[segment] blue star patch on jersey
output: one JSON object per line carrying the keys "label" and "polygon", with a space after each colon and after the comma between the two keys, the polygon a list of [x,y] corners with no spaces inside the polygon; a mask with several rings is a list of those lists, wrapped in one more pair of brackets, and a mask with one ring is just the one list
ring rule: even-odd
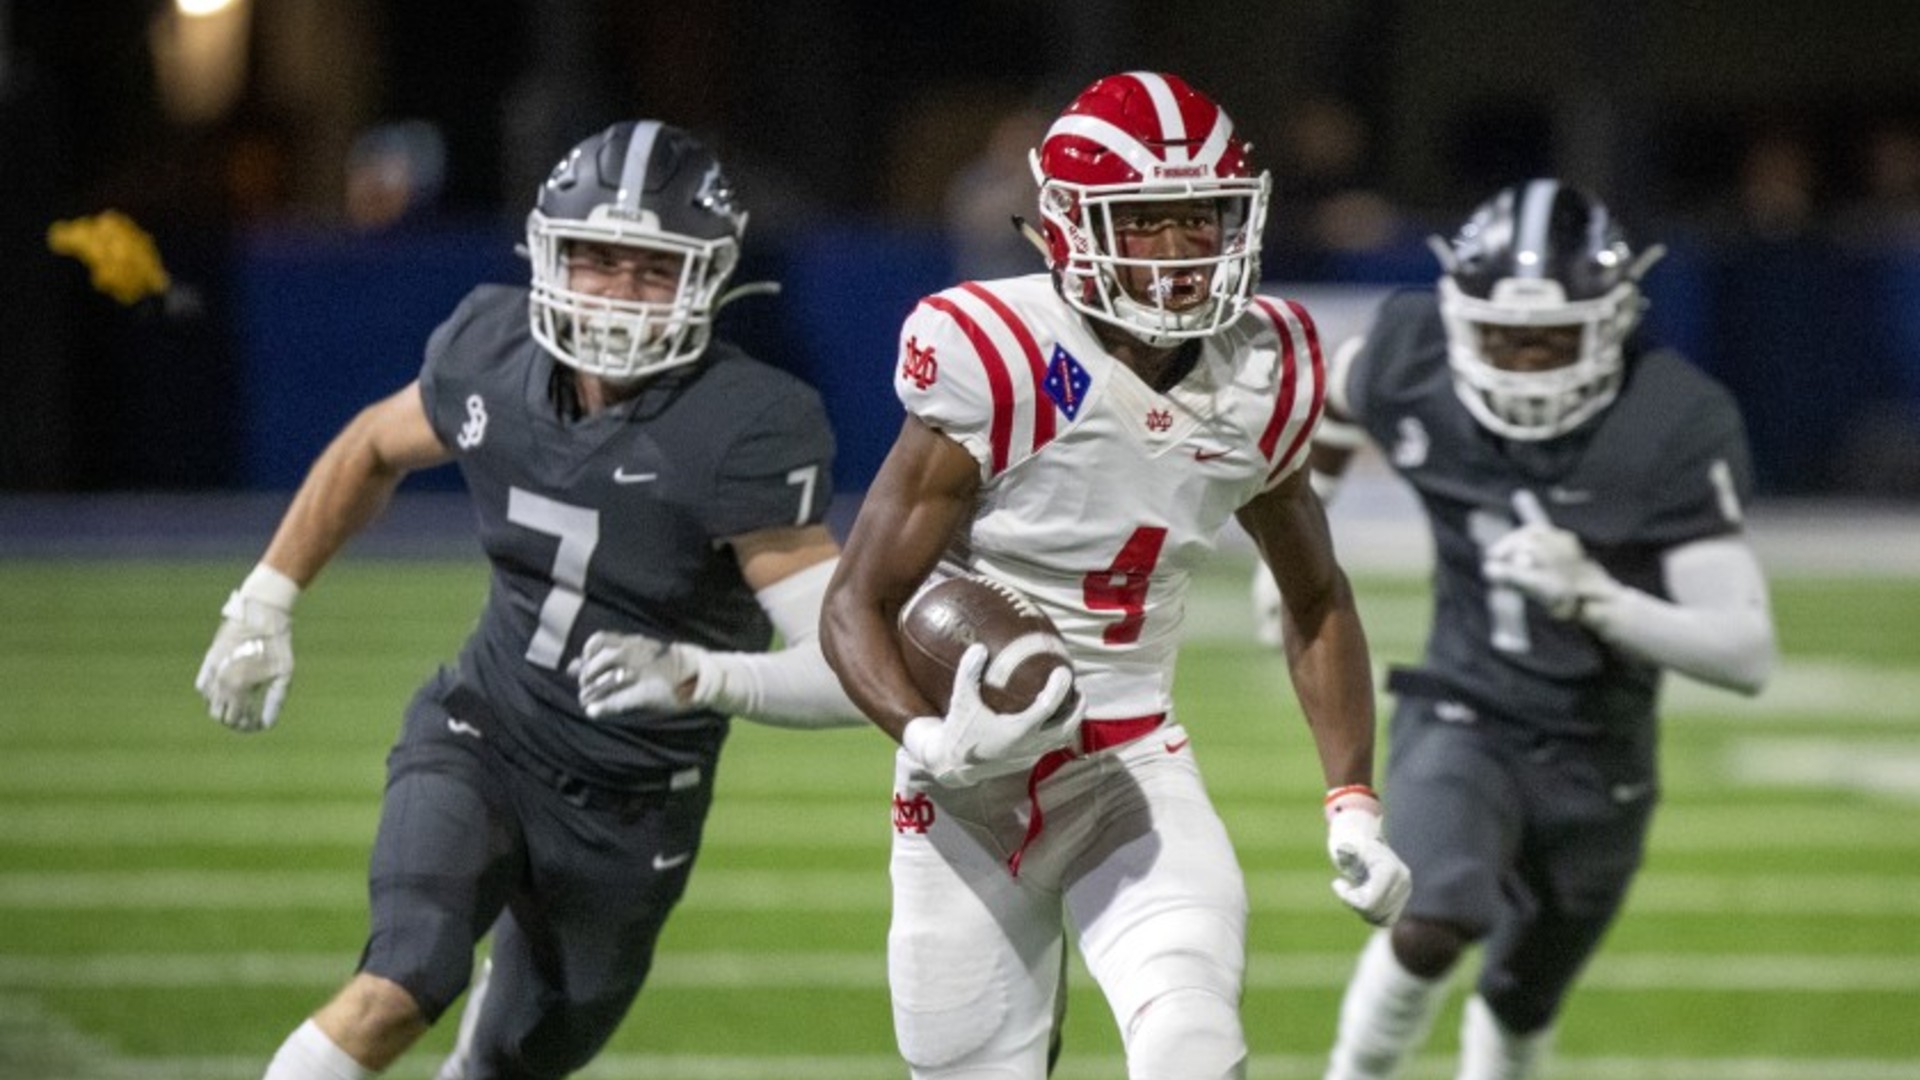
{"label": "blue star patch on jersey", "polygon": [[1043,385],[1047,394],[1069,421],[1076,418],[1091,382],[1090,376],[1078,361],[1060,345],[1056,343]]}

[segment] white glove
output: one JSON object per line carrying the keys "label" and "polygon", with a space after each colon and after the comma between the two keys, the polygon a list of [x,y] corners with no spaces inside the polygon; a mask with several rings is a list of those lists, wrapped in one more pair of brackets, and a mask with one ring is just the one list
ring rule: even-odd
{"label": "white glove", "polygon": [[255,732],[273,727],[288,690],[293,669],[292,642],[290,628],[291,609],[301,590],[291,578],[260,563],[221,608],[223,619],[196,675],[195,688],[208,702],[210,715],[237,732]]}
{"label": "white glove", "polygon": [[1587,555],[1577,535],[1553,525],[1532,493],[1521,489],[1514,495],[1514,504],[1523,523],[1488,546],[1481,570],[1488,583],[1514,588],[1545,609],[1554,619],[1565,620],[1578,618],[1585,603],[1611,601],[1620,589],[1618,583]]}
{"label": "white glove", "polygon": [[1017,713],[998,713],[983,703],[980,696],[981,679],[988,660],[987,646],[975,642],[962,655],[956,667],[948,712],[944,718],[920,717],[910,720],[902,732],[901,744],[913,761],[944,786],[963,786],[1028,768],[1040,757],[1053,750],[1075,745],[1085,708],[1083,698],[1075,691],[1072,671],[1064,667],[1055,671],[1042,691],[1027,708]]}
{"label": "white glove", "polygon": [[1390,926],[1399,916],[1410,895],[1412,881],[1409,869],[1381,838],[1382,804],[1369,789],[1357,785],[1336,789],[1328,795],[1325,808],[1328,824],[1328,853],[1340,876],[1331,885],[1337,896],[1375,926]]}
{"label": "white glove", "polygon": [[699,670],[699,657],[704,650],[689,644],[664,642],[645,635],[600,631],[588,638],[575,665],[580,688],[579,699],[589,718],[598,719],[614,714],[646,709],[681,711],[693,703],[691,692]]}

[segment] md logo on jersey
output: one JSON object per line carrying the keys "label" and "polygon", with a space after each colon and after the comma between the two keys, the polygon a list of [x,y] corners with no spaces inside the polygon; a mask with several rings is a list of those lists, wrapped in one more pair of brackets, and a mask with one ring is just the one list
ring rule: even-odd
{"label": "md logo on jersey", "polygon": [[897,832],[926,833],[935,820],[935,808],[926,793],[917,793],[910,799],[905,798],[897,791],[892,798],[892,823]]}
{"label": "md logo on jersey", "polygon": [[1043,384],[1046,393],[1069,420],[1075,419],[1092,380],[1084,367],[1060,345],[1056,343]]}
{"label": "md logo on jersey", "polygon": [[910,336],[905,343],[906,356],[902,363],[901,376],[912,382],[917,390],[924,391],[936,382],[938,377],[938,366],[932,345],[921,347],[915,337]]}

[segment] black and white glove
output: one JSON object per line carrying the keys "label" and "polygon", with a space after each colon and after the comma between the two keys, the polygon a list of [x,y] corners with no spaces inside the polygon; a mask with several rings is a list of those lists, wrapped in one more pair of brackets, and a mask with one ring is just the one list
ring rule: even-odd
{"label": "black and white glove", "polygon": [[1483,575],[1490,584],[1514,588],[1559,620],[1578,619],[1587,605],[1607,603],[1616,597],[1622,587],[1596,562],[1588,556],[1577,535],[1553,525],[1533,493],[1521,489],[1513,499],[1522,523],[1487,547],[1482,565]]}
{"label": "black and white glove", "polygon": [[1374,926],[1389,926],[1398,918],[1409,897],[1412,883],[1409,869],[1381,837],[1383,808],[1379,799],[1366,785],[1350,785],[1330,790],[1323,803],[1328,826],[1328,853],[1339,874],[1331,886],[1338,897]]}
{"label": "black and white glove", "polygon": [[262,563],[254,568],[239,589],[230,594],[221,611],[223,618],[196,677],[195,688],[208,702],[210,715],[237,732],[263,731],[274,725],[289,688],[293,668],[291,610],[301,588],[284,574]]}
{"label": "black and white glove", "polygon": [[1016,713],[997,713],[980,699],[981,680],[989,659],[986,645],[975,643],[962,654],[956,668],[946,717],[920,717],[910,720],[902,732],[901,743],[909,757],[943,786],[967,786],[983,780],[1025,770],[1046,753],[1076,744],[1085,709],[1084,700],[1076,691],[1072,672],[1064,667],[1057,669],[1028,708]]}

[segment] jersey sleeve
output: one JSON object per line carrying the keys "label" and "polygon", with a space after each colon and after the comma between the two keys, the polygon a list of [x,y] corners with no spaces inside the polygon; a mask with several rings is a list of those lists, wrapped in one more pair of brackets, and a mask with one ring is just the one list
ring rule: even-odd
{"label": "jersey sleeve", "polygon": [[1262,490],[1271,490],[1308,463],[1312,436],[1323,418],[1327,394],[1327,368],[1316,326],[1305,308],[1295,301],[1262,297],[1253,304],[1266,330],[1250,344],[1253,350],[1271,352],[1274,366],[1273,411],[1261,433],[1258,447],[1270,467]]}
{"label": "jersey sleeve", "polygon": [[[1038,388],[1049,372],[1032,327],[1004,299],[976,282],[924,298],[903,324],[894,374],[895,392],[907,412],[961,444],[979,463],[983,480],[992,478],[1035,452],[1054,437],[1058,424],[1051,401],[1042,401]],[[1086,391],[1086,383],[1074,359],[1061,353],[1056,357],[1062,394],[1069,399]],[[1077,407],[1066,409],[1070,419]]]}
{"label": "jersey sleeve", "polygon": [[462,427],[470,420],[468,398],[475,388],[476,371],[472,370],[477,351],[466,346],[475,333],[475,324],[484,300],[479,289],[464,298],[451,315],[436,327],[427,342],[419,378],[422,401],[433,429],[443,444],[453,447]]}
{"label": "jersey sleeve", "polygon": [[1687,419],[1671,429],[1659,456],[1663,466],[1651,474],[1658,478],[1649,491],[1648,516],[1642,527],[1647,541],[1664,546],[1740,531],[1753,486],[1751,461],[1743,420],[1730,394],[1702,376],[1690,381],[1692,393],[1675,393],[1674,398],[1692,399],[1685,409],[1676,410]]}
{"label": "jersey sleeve", "polygon": [[1414,373],[1406,368],[1421,354],[1422,337],[1433,332],[1438,320],[1436,300],[1433,292],[1408,290],[1394,293],[1382,301],[1357,351],[1335,370],[1341,381],[1335,397],[1350,420],[1369,431],[1377,441],[1387,442],[1376,425],[1382,421],[1374,413],[1385,394],[1381,390],[1382,380],[1395,383],[1413,379]]}
{"label": "jersey sleeve", "polygon": [[703,507],[707,532],[717,538],[733,537],[769,528],[817,524],[824,521],[833,496],[832,471],[835,446],[828,419],[817,393],[797,382],[789,382],[783,392],[773,394],[727,447],[714,474],[714,491]]}

